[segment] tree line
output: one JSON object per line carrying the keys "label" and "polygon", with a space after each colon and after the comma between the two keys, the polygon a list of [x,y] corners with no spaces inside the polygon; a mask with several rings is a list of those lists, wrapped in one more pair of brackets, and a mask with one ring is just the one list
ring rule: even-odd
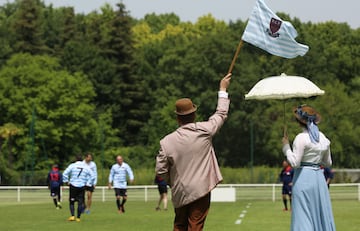
{"label": "tree line", "polygon": [[[141,19],[134,19],[121,1],[113,8],[105,3],[100,10],[85,14],[76,13],[72,7],[54,7],[39,0],[17,0],[12,3],[3,4],[0,9],[0,173],[5,184],[19,184],[22,178],[24,184],[36,171],[47,171],[52,163],[58,163],[63,169],[78,153],[93,152],[98,166],[108,169],[120,153],[131,166],[152,168],[159,146],[159,140],[177,127],[174,112],[175,99],[189,96],[198,106],[198,120],[207,119],[215,110],[219,80],[226,74],[247,22],[239,20],[226,22],[215,19],[211,14],[200,17],[195,23],[181,21],[176,14],[148,14]],[[291,22],[298,31],[297,41],[311,47],[305,56],[292,59],[286,59],[271,55],[260,49],[245,43],[241,50],[233,71],[232,85],[229,90],[231,101],[229,117],[221,131],[213,140],[220,165],[233,168],[256,165],[278,166],[282,162],[281,139],[284,125],[288,127],[289,136],[292,140],[300,129],[293,121],[291,108],[304,103],[314,106],[324,116],[319,128],[330,138],[334,165],[343,168],[354,168],[360,165],[359,153],[360,81],[360,29],[351,29],[348,24],[332,22],[320,23],[303,22],[284,13],[277,13],[281,18]],[[260,79],[282,73],[307,77],[327,93],[323,96],[285,100],[245,101],[244,96]]]}

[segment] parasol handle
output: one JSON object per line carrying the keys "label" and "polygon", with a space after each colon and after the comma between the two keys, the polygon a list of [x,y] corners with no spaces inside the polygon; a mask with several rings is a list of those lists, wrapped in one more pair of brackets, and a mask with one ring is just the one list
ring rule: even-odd
{"label": "parasol handle", "polygon": [[284,137],[288,137],[287,128],[287,127],[284,123],[283,135]]}
{"label": "parasol handle", "polygon": [[228,73],[232,73],[232,71],[234,67],[236,60],[239,54],[241,48],[243,44],[243,40],[240,40],[239,44],[238,45],[235,53],[230,66],[228,72]]}
{"label": "parasol handle", "polygon": [[286,109],[285,100],[284,103],[283,107],[284,113],[284,119],[283,123],[284,123],[283,135],[284,137],[288,137],[287,128],[286,121],[285,117],[286,119],[286,111],[285,107]]}

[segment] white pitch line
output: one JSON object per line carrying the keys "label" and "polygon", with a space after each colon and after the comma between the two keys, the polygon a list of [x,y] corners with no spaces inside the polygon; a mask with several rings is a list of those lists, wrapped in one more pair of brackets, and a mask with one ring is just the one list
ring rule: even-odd
{"label": "white pitch line", "polygon": [[[241,214],[240,213],[239,218],[242,218],[242,219],[237,219],[235,222],[235,224],[241,224],[242,220],[243,218],[244,219],[245,216],[247,212],[247,210],[243,210]],[[251,204],[252,203],[248,203],[246,207],[246,208],[250,208]]]}

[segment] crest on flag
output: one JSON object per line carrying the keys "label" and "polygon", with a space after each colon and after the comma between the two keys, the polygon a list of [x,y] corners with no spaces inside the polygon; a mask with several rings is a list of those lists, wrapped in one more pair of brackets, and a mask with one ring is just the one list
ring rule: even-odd
{"label": "crest on flag", "polygon": [[282,22],[281,20],[276,19],[272,17],[270,21],[270,25],[268,26],[271,27],[267,29],[268,34],[273,37],[279,37],[280,34],[278,32],[281,26]]}
{"label": "crest on flag", "polygon": [[242,40],[247,42],[264,50],[271,54],[286,58],[294,58],[299,55],[302,56],[306,54],[309,49],[310,48],[306,45],[298,43],[295,39],[297,36],[297,32],[290,22],[284,21],[274,13],[268,8],[263,0],[257,0],[250,17],[242,37]]}

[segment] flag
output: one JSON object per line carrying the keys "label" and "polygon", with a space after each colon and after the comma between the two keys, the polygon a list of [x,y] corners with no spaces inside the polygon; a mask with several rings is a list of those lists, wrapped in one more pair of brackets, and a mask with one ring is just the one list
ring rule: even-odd
{"label": "flag", "polygon": [[303,44],[298,43],[295,39],[297,35],[297,32],[290,22],[284,21],[282,20],[268,8],[263,0],[257,0],[256,4],[249,19],[246,27],[242,37],[242,40],[247,42],[264,50],[274,55],[286,58],[294,58],[299,55],[302,56],[306,54],[309,48],[309,47]]}

